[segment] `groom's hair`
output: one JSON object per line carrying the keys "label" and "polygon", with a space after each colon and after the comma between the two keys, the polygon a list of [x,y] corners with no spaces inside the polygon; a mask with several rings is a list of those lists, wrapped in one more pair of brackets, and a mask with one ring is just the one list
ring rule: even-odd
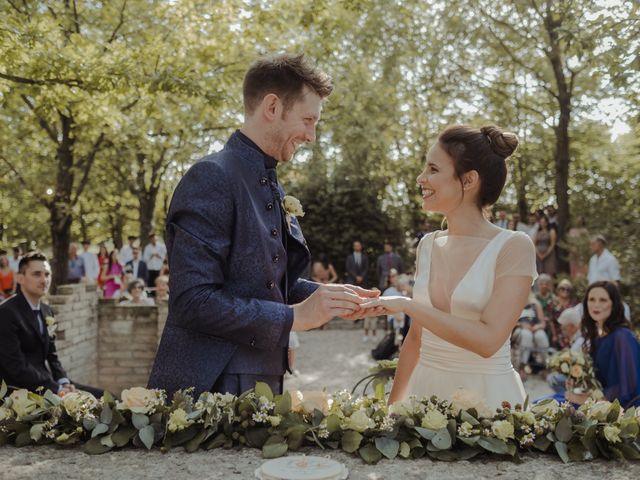
{"label": "groom's hair", "polygon": [[295,56],[287,54],[280,55],[263,57],[255,61],[251,66],[245,76],[243,84],[243,94],[245,113],[252,114],[265,96],[272,93],[278,95],[282,100],[286,110],[290,109],[293,104],[302,98],[305,85],[322,98],[328,97],[334,91],[331,77],[310,63],[302,54]]}

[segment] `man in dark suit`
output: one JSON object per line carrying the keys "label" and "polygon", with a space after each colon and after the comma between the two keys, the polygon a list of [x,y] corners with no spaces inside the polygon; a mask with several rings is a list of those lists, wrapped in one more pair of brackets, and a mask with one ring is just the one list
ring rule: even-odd
{"label": "man in dark suit", "polygon": [[384,253],[378,257],[377,261],[376,270],[378,278],[378,288],[383,292],[389,285],[389,273],[391,269],[396,269],[398,273],[404,273],[404,268],[403,261],[399,254],[393,251],[393,244],[389,241],[385,241],[384,246]]}
{"label": "man in dark suit", "polygon": [[74,384],[69,380],[57,356],[54,338],[48,331],[53,321],[53,312],[49,306],[41,302],[42,297],[46,294],[50,284],[51,269],[45,255],[35,252],[26,255],[20,260],[17,281],[20,288],[18,293],[0,304],[0,377],[10,386],[34,391],[40,386],[59,394],[71,392],[77,389],[88,391],[98,397],[104,392],[96,388]]}
{"label": "man in dark suit", "polygon": [[366,279],[369,266],[369,262],[367,257],[363,252],[362,243],[357,240],[353,242],[353,252],[347,256],[345,264],[346,276],[346,282],[357,286],[366,287]]}
{"label": "man in dark suit", "polygon": [[135,244],[132,248],[132,253],[133,259],[126,263],[125,267],[130,267],[133,279],[139,279],[143,280],[146,286],[148,286],[149,276],[147,265],[140,257],[141,254],[140,247]]}
{"label": "man in dark suit", "polygon": [[308,266],[310,255],[297,218],[304,214],[294,198],[286,197],[276,175],[276,166],[291,160],[299,146],[314,140],[323,100],[333,89],[330,78],[313,66],[302,56],[279,55],[260,59],[253,64],[245,76],[243,87],[245,118],[242,128],[232,135],[222,151],[204,158],[191,167],[175,190],[167,217],[166,242],[171,273],[168,316],[149,381],[149,387],[164,388],[170,396],[175,390],[193,386],[196,395],[204,391],[240,393],[254,387],[257,380],[268,383],[274,392],[282,392],[290,332],[317,328],[336,316],[355,317],[364,298],[378,295],[355,286],[321,285],[299,278]]}

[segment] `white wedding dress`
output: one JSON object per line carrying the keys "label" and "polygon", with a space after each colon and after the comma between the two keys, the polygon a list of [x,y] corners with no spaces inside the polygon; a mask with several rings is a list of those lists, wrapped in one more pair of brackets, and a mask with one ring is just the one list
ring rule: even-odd
{"label": "white wedding dress", "polygon": [[[415,300],[461,318],[479,320],[492,294],[495,279],[511,275],[536,277],[535,250],[530,238],[522,232],[503,230],[491,239],[464,236],[448,235],[444,232],[434,232],[424,237],[418,247],[416,276],[413,294]],[[486,358],[450,343],[423,328],[419,360],[409,380],[407,396],[414,395],[419,397],[435,395],[442,399],[450,399],[457,389],[471,390],[482,398],[487,407],[494,411],[505,399],[513,405],[524,402],[525,391],[519,376],[512,366],[509,338],[493,356]]]}

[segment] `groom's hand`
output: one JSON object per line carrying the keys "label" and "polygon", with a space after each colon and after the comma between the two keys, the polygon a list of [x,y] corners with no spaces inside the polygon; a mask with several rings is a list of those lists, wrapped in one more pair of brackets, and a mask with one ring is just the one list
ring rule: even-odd
{"label": "groom's hand", "polygon": [[359,305],[364,302],[369,298],[379,295],[379,292],[363,289],[359,287],[348,285],[328,284],[330,285],[321,285],[315,292],[302,302],[293,306],[294,314],[294,319],[292,331],[303,331],[320,327],[336,316],[347,317],[359,311]]}

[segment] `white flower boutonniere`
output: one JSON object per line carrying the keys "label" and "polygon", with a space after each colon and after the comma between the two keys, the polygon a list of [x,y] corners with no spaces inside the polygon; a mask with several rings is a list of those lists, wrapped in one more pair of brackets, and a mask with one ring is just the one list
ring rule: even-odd
{"label": "white flower boutonniere", "polygon": [[289,215],[293,216],[304,217],[305,213],[299,200],[291,195],[286,195],[282,201],[284,211]]}
{"label": "white flower boutonniere", "polygon": [[287,226],[290,233],[291,231],[291,218],[296,216],[299,217],[304,217],[305,213],[299,200],[295,197],[290,195],[286,195],[282,201],[282,207],[285,212],[286,216]]}
{"label": "white flower boutonniere", "polygon": [[58,325],[53,316],[48,316],[46,317],[45,318],[45,322],[48,333],[50,337],[55,337],[55,333]]}

